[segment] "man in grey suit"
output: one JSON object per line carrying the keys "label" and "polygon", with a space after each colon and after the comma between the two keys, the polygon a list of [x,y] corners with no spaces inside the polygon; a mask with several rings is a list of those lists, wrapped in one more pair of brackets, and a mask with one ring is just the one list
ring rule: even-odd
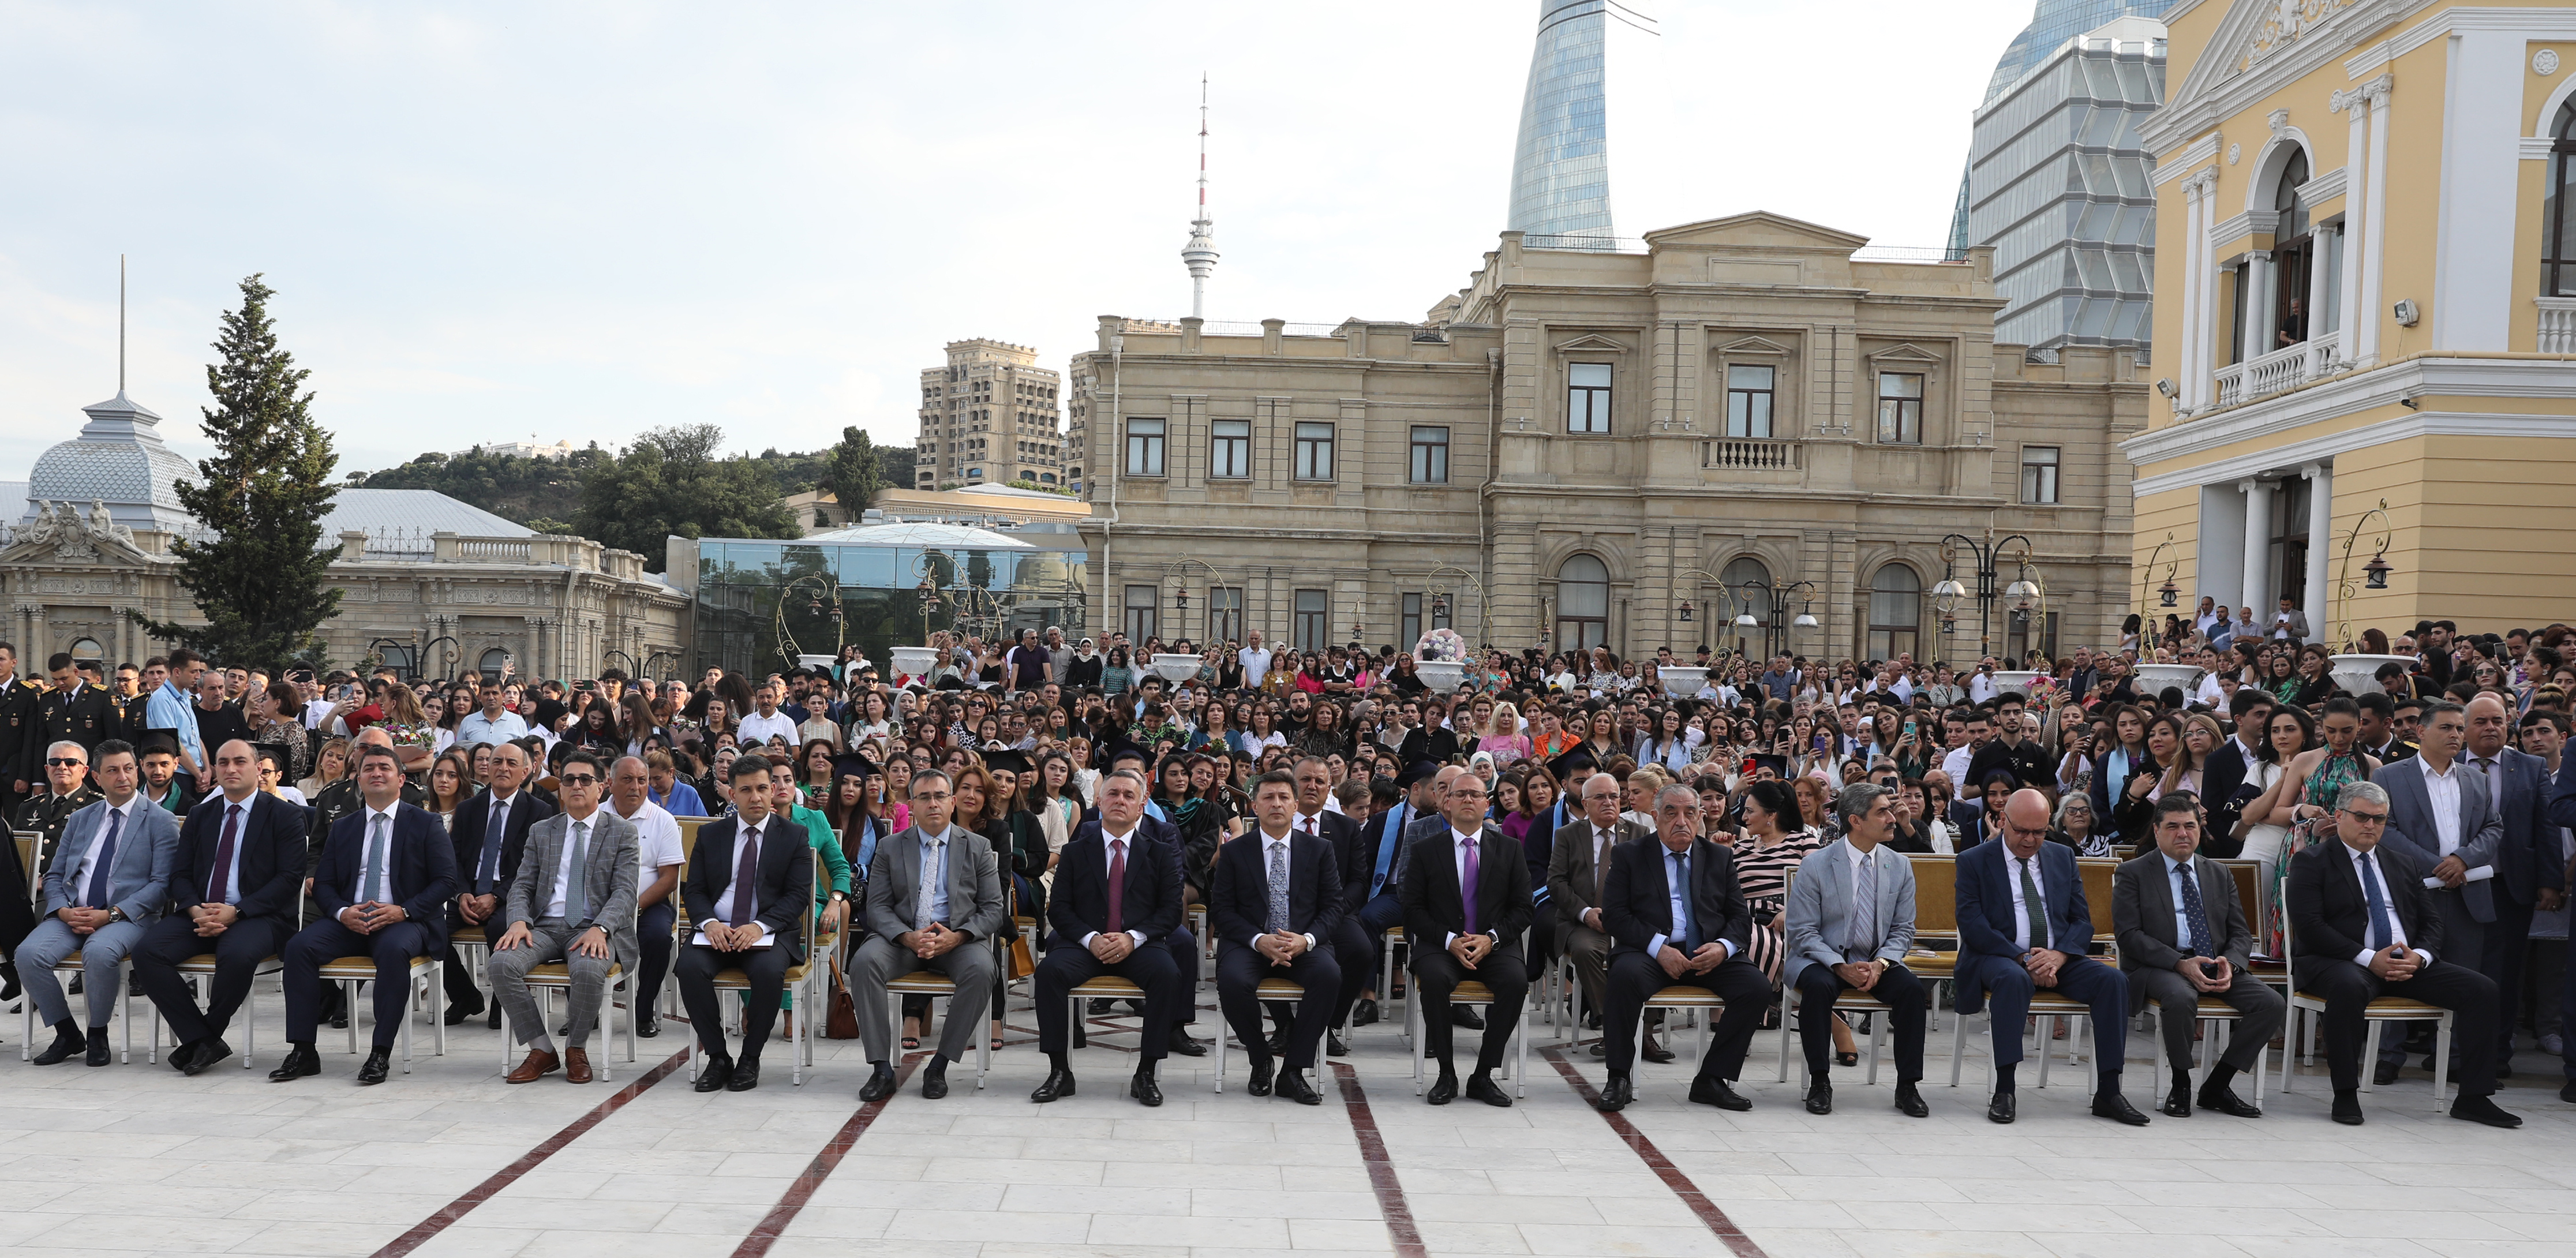
{"label": "man in grey suit", "polygon": [[995,851],[982,836],[952,825],[954,787],[946,773],[927,769],[916,773],[908,786],[913,826],[879,843],[867,878],[862,941],[849,974],[863,1049],[873,1069],[859,1096],[862,1101],[881,1101],[895,1091],[896,1077],[892,1061],[888,982],[920,968],[945,973],[956,985],[938,1053],[924,1065],[922,1095],[933,1100],[946,1096],[945,1065],[963,1058],[983,1026],[998,963],[992,939],[1010,928]]}
{"label": "man in grey suit", "polygon": [[1835,802],[1845,835],[1801,860],[1786,907],[1784,981],[1799,994],[1802,1045],[1811,1079],[1805,1107],[1817,1116],[1831,1113],[1831,1034],[1834,1003],[1846,989],[1864,992],[1886,1004],[1895,1042],[1897,1073],[1894,1106],[1912,1118],[1929,1115],[1917,1087],[1922,1074],[1928,1000],[1924,984],[1903,964],[1916,934],[1915,882],[1909,858],[1885,847],[1895,828],[1894,791],[1867,782],[1845,788]]}
{"label": "man in grey suit", "polygon": [[[105,1027],[118,1004],[124,960],[167,906],[169,882],[178,847],[178,819],[140,797],[140,774],[134,749],[122,740],[101,741],[92,760],[92,777],[106,797],[75,812],[67,821],[43,880],[45,919],[20,944],[14,958],[27,997],[56,1032],[56,1042],[32,1058],[35,1065],[54,1065],[86,1049],[86,1065],[103,1067],[111,1061]],[[87,1033],[72,1018],[54,967],[77,951],[86,970]],[[47,748],[47,759],[83,753],[79,744],[65,741]]]}
{"label": "man in grey suit", "polygon": [[[530,826],[524,853],[508,891],[503,919],[509,925],[494,943],[488,973],[516,1040],[529,1046],[528,1057],[504,1078],[510,1084],[530,1083],[561,1067],[569,1083],[586,1084],[594,1077],[584,1047],[603,1007],[613,963],[633,975],[641,957],[636,931],[639,835],[632,822],[600,807],[607,770],[601,757],[585,749],[568,754],[557,772],[559,811]],[[537,965],[563,960],[570,978],[567,1041],[559,1058],[545,1025],[544,1010],[527,989],[527,975]]]}
{"label": "man in grey suit", "polygon": [[[2416,757],[2386,766],[2373,780],[2388,791],[2390,816],[2381,844],[2402,852],[2437,885],[2426,894],[2442,921],[2446,953],[2474,969],[2483,957],[2486,926],[2496,920],[2493,881],[2505,828],[2484,780],[2459,757],[2466,744],[2467,718],[2463,705],[2443,700],[2426,705]],[[2384,1034],[2374,1083],[2393,1084],[2404,1058],[2407,1036]]]}
{"label": "man in grey suit", "polygon": [[[1550,904],[1555,907],[1554,930],[1557,954],[1571,958],[1590,1007],[1596,1014],[1607,1007],[1608,957],[1611,945],[1602,914],[1600,892],[1617,845],[1652,836],[1650,830],[1622,817],[1620,785],[1609,773],[1588,776],[1580,789],[1580,817],[1554,832],[1546,878]],[[1652,1063],[1672,1060],[1672,1053],[1655,1042],[1650,1027],[1639,1053]],[[1607,1050],[1597,1042],[1592,1052],[1599,1057]]]}
{"label": "man in grey suit", "polygon": [[2213,1064],[2197,1095],[2200,1107],[2246,1118],[2261,1117],[2260,1109],[2239,1099],[2228,1086],[2234,1075],[2251,1068],[2286,1020],[2286,1001],[2250,971],[2252,934],[2229,869],[2196,854],[2201,837],[2197,798],[2178,790],[2159,799],[2152,822],[2156,850],[2121,864],[2114,874],[2113,915],[2120,966],[2129,976],[2133,1012],[2152,998],[2165,1013],[2160,1024],[2172,1074],[2171,1091],[2160,1110],[2170,1117],[2189,1117],[2192,1111],[2190,1069],[2195,1011],[2204,995],[2220,999],[2240,1013],[2226,1052]]}

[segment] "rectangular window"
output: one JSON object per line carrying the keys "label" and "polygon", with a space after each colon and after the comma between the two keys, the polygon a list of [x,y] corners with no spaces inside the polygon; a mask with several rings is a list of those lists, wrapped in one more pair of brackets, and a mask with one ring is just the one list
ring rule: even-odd
{"label": "rectangular window", "polygon": [[1218,587],[1209,588],[1207,606],[1207,640],[1202,646],[1219,646],[1228,642],[1240,642],[1243,636],[1244,590],[1240,587]]}
{"label": "rectangular window", "polygon": [[1732,438],[1770,439],[1773,435],[1773,416],[1775,369],[1768,366],[1739,366],[1729,366],[1727,373],[1728,382],[1726,435]]}
{"label": "rectangular window", "polygon": [[1602,363],[1576,363],[1568,365],[1568,433],[1605,434],[1610,432],[1612,366]]}
{"label": "rectangular window", "polygon": [[1209,479],[1243,479],[1249,477],[1250,422],[1246,420],[1219,420],[1212,421]]}
{"label": "rectangular window", "polygon": [[1449,428],[1434,426],[1413,426],[1411,432],[1410,482],[1418,484],[1445,484],[1449,482]]}
{"label": "rectangular window", "polygon": [[1122,627],[1135,649],[1141,651],[1144,641],[1158,634],[1159,586],[1151,584],[1131,584],[1125,586]]}
{"label": "rectangular window", "polygon": [[1297,422],[1294,428],[1294,477],[1302,481],[1329,481],[1334,479],[1335,424],[1327,423]]}
{"label": "rectangular window", "polygon": [[1878,441],[1884,443],[1920,444],[1922,439],[1923,375],[1913,373],[1881,372],[1878,376]]}
{"label": "rectangular window", "polygon": [[1317,589],[1299,589],[1294,592],[1294,646],[1301,651],[1323,652],[1330,647],[1328,591]]}
{"label": "rectangular window", "polygon": [[1164,449],[1166,421],[1159,418],[1142,418],[1130,417],[1127,426],[1127,475],[1160,477],[1164,475]]}
{"label": "rectangular window", "polygon": [[2021,500],[2026,503],[2041,504],[2056,504],[2059,500],[2060,447],[2023,446],[2021,465]]}
{"label": "rectangular window", "polygon": [[1423,632],[1423,596],[1418,593],[1406,593],[1401,596],[1398,643],[1401,648],[1409,650],[1411,645],[1418,642]]}

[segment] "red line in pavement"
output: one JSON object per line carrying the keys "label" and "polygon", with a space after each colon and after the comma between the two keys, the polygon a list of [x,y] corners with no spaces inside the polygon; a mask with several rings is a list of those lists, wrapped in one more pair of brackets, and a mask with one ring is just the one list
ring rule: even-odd
{"label": "red line in pavement", "polygon": [[375,1252],[373,1258],[398,1258],[415,1250],[620,1109],[685,1065],[688,1056],[685,1050],[670,1057],[511,1163]]}
{"label": "red line in pavement", "polygon": [[[1600,1114],[1607,1124],[1738,1258],[1767,1258],[1764,1251],[1746,1234],[1643,1134],[1625,1119],[1623,1113],[1613,1112]],[[1542,1049],[1542,1053],[1587,1103],[1598,1105],[1599,1092],[1557,1048]]]}
{"label": "red line in pavement", "polygon": [[1422,1239],[1354,1068],[1343,1061],[1331,1063],[1371,1181],[1371,1186],[1399,1258],[1428,1258],[1428,1251]]}
{"label": "red line in pavement", "polygon": [[[761,1221],[733,1252],[734,1258],[763,1258],[877,1117],[894,1097],[863,1104],[813,1158]],[[911,1077],[917,1064],[931,1053],[917,1051],[904,1057],[898,1076],[898,1090]]]}

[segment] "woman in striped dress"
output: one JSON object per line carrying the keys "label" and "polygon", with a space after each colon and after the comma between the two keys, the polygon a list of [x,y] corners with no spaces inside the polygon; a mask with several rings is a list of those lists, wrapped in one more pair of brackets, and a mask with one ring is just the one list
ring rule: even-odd
{"label": "woman in striped dress", "polygon": [[[1740,889],[1754,923],[1749,942],[1749,959],[1763,969],[1775,985],[1779,982],[1785,955],[1785,911],[1788,876],[1807,855],[1829,842],[1818,832],[1799,824],[1799,800],[1788,784],[1775,780],[1761,780],[1747,788],[1742,799],[1742,830],[1732,847]],[[1848,1057],[1844,1065],[1858,1062],[1849,1028],[1837,1017],[1833,1027],[1838,1059]]]}

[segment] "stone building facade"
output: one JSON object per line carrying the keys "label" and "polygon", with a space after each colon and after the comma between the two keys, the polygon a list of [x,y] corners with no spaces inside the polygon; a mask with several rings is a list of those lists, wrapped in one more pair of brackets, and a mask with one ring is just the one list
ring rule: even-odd
{"label": "stone building facade", "polygon": [[945,364],[921,372],[922,398],[914,484],[904,487],[922,490],[977,483],[1006,484],[1022,479],[1047,487],[1065,483],[1064,444],[1057,425],[1061,376],[1054,370],[1036,366],[1036,350],[981,338],[947,343]]}
{"label": "stone building facade", "polygon": [[[1945,637],[1929,593],[1945,567],[1943,535],[2028,537],[2044,616],[2025,626],[1994,607],[1993,649],[2068,648],[2110,640],[2135,597],[2130,592],[2128,465],[2114,443],[2144,427],[2147,388],[2132,352],[2073,348],[2029,362],[2020,346],[1996,346],[1990,252],[1957,264],[1870,261],[1863,238],[1761,212],[1653,232],[1620,251],[1529,248],[1508,231],[1466,286],[1412,324],[1349,321],[1327,335],[1292,335],[1277,319],[1258,336],[1209,335],[1197,320],[1159,326],[1101,319],[1098,346],[1071,363],[1072,405],[1098,419],[1082,452],[1094,514],[1081,530],[1089,545],[1098,628],[1210,640],[1250,629],[1303,644],[1409,642],[1439,622],[1508,649],[1603,644],[1625,655],[1704,642],[1835,656],[1973,657],[1980,631],[1974,603]],[[1814,615],[1813,629],[1773,624],[1766,595],[1751,609],[1764,624],[1739,639],[1727,618],[1746,608],[1733,586],[1758,581],[1792,588],[1777,619]],[[1958,577],[1976,586],[1974,556],[1957,551]],[[2017,575],[2006,546],[1998,586]]]}

